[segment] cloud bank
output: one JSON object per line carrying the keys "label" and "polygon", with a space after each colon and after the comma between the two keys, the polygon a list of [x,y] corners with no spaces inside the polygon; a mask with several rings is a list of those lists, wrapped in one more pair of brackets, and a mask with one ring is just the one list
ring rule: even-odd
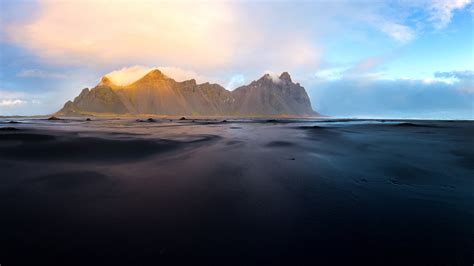
{"label": "cloud bank", "polygon": [[[325,38],[337,34],[348,37],[358,30],[353,24],[374,29],[397,42],[407,43],[416,38],[417,29],[408,23],[408,15],[396,15],[406,13],[398,3],[379,1],[366,6],[357,1],[342,0],[336,1],[302,1],[297,3],[286,1],[272,1],[266,4],[256,1],[166,1],[160,0],[114,1],[110,0],[76,1],[38,0],[37,12],[26,19],[9,21],[2,29],[6,41],[27,49],[49,64],[72,65],[165,65],[197,70],[210,69],[256,67],[259,72],[269,68],[315,68],[321,63]],[[428,20],[440,28],[445,27],[451,19],[453,12],[470,4],[471,0],[427,0],[415,2],[412,13],[423,9],[430,13]]]}
{"label": "cloud bank", "polygon": [[[312,63],[318,59],[318,48],[310,42],[308,34],[290,29],[275,34],[274,29],[266,28],[264,20],[253,19],[251,23],[246,23],[242,15],[245,11],[242,6],[232,2],[208,1],[203,2],[146,0],[124,1],[99,0],[95,1],[67,1],[39,0],[40,11],[29,20],[10,23],[4,28],[6,40],[25,48],[49,63],[63,65],[100,65],[105,66],[113,64],[130,65],[137,62],[143,65],[169,65],[192,69],[202,69],[215,68],[237,63],[243,57],[249,62],[267,64],[285,63],[289,65],[296,65]],[[284,36],[291,32],[291,37],[277,43],[267,42],[267,36]],[[254,55],[249,53],[260,52],[265,61],[251,60]]]}
{"label": "cloud bank", "polygon": [[[177,60],[191,64],[210,65],[226,62],[231,55],[231,45],[229,35],[221,29],[231,26],[232,18],[229,8],[216,2],[210,5],[180,2],[150,1],[142,0],[132,2],[128,1],[110,1],[106,0],[90,1],[66,1],[42,0],[39,3],[41,9],[36,18],[23,24],[12,24],[7,27],[7,35],[12,41],[29,49],[41,57],[57,63],[66,64],[76,63],[83,64],[85,60],[90,60],[94,63],[114,62],[128,60],[132,57],[137,61],[144,62],[152,60],[164,62]],[[210,42],[214,36],[219,36],[219,42]]]}
{"label": "cloud bank", "polygon": [[[418,79],[376,79],[368,80],[362,76],[329,80],[318,80],[310,85],[309,93],[313,103],[313,107],[325,115],[347,117],[380,117],[403,118],[433,118],[450,119],[457,118],[474,119],[474,94],[472,88],[472,71],[455,71],[453,72],[439,72],[434,74],[434,78]],[[457,81],[446,80],[446,78],[456,77]]]}
{"label": "cloud bank", "polygon": [[13,107],[23,105],[27,102],[26,101],[19,99],[0,99],[0,107]]}

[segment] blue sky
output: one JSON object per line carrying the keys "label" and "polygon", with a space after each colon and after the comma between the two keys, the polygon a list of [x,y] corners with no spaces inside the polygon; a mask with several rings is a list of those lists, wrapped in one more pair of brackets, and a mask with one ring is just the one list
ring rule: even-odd
{"label": "blue sky", "polygon": [[263,73],[289,71],[294,80],[302,84],[310,96],[314,109],[325,115],[349,117],[388,117],[474,119],[474,4],[468,0],[330,1],[157,1],[148,0],[128,1],[57,1],[53,0],[23,1],[0,0],[0,115],[29,115],[54,113],[68,100],[73,98],[85,87],[94,87],[103,75],[113,72],[118,81],[129,81],[151,68],[159,68],[177,80],[196,78],[198,82],[211,81],[233,89],[260,77]]}

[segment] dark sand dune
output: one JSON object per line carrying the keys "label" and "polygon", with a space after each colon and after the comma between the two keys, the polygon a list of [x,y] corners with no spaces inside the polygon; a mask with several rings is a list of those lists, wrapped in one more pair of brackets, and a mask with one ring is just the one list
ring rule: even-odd
{"label": "dark sand dune", "polygon": [[420,124],[408,122],[405,122],[401,123],[393,124],[393,126],[398,127],[437,127],[436,125],[432,124]]}
{"label": "dark sand dune", "polygon": [[2,143],[9,142],[35,142],[52,141],[56,139],[56,137],[52,135],[43,134],[25,133],[17,133],[13,134],[4,134],[0,135],[0,142],[4,142]]}
{"label": "dark sand dune", "polygon": [[10,127],[2,127],[1,126],[0,131],[4,132],[15,131],[19,131],[19,130],[18,128]]}
{"label": "dark sand dune", "polygon": [[204,124],[162,121],[158,123],[137,123],[133,120],[98,120],[89,122],[71,121],[60,127],[54,122],[22,122],[14,126],[21,131],[0,130],[0,233],[1,237],[0,258],[1,265],[52,265],[158,265],[163,264],[256,265],[471,265],[474,260],[474,178],[473,160],[474,130],[472,122],[417,121],[287,121],[283,123],[262,120]]}
{"label": "dark sand dune", "polygon": [[[159,153],[166,152],[191,145],[214,140],[218,136],[201,136],[185,141],[178,141],[163,139],[111,139],[91,137],[82,137],[72,134],[60,136],[32,133],[18,133],[14,134],[6,134],[0,135],[0,145],[7,143],[19,143],[16,145],[10,145],[0,150],[0,157],[7,159],[29,160],[42,161],[88,161],[92,162],[109,161],[128,161],[138,160],[151,155]],[[123,136],[123,133],[106,133],[105,135]],[[127,134],[128,138],[134,134]]]}
{"label": "dark sand dune", "polygon": [[285,147],[294,146],[295,144],[291,142],[285,141],[272,141],[268,143],[264,146],[269,147]]}
{"label": "dark sand dune", "polygon": [[24,134],[21,139],[22,142],[35,142],[33,143],[24,143],[17,145],[4,148],[0,152],[0,156],[9,159],[14,159],[44,161],[105,161],[128,160],[137,160],[143,157],[177,148],[179,143],[171,141],[119,140],[109,140],[97,138],[63,139],[59,140],[55,143],[49,143],[54,137],[46,135],[40,135]]}

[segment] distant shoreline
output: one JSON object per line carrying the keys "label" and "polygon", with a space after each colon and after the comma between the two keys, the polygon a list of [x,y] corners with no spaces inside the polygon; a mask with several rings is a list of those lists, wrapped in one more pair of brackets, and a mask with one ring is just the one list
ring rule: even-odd
{"label": "distant shoreline", "polygon": [[[190,120],[201,120],[224,119],[234,120],[243,119],[268,120],[276,120],[280,121],[287,120],[321,120],[327,122],[361,121],[401,122],[402,121],[440,121],[473,122],[474,119],[454,119],[432,118],[362,118],[356,117],[352,118],[342,117],[318,116],[197,116],[175,115],[156,115],[150,114],[128,115],[94,115],[77,116],[56,116],[62,119],[81,120],[88,118],[105,119],[112,119],[116,118],[121,119],[145,119],[149,118],[160,119],[179,119],[183,117]],[[32,115],[30,116],[14,115],[12,116],[0,116],[0,119],[47,119],[53,115]]]}

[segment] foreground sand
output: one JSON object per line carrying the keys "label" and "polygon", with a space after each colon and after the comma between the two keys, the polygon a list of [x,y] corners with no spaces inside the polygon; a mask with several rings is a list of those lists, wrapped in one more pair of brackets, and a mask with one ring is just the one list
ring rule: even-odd
{"label": "foreground sand", "polygon": [[474,123],[446,121],[354,121],[348,120],[306,121],[173,121],[139,122],[123,119],[45,121],[40,119],[24,120],[10,125],[6,119],[0,123],[0,234],[1,238],[0,261],[1,265],[32,264],[73,264],[155,265],[161,262],[196,264],[202,263],[218,265],[243,264],[273,265],[278,264],[337,264],[354,265],[358,263],[385,265],[471,265],[474,259]]}

